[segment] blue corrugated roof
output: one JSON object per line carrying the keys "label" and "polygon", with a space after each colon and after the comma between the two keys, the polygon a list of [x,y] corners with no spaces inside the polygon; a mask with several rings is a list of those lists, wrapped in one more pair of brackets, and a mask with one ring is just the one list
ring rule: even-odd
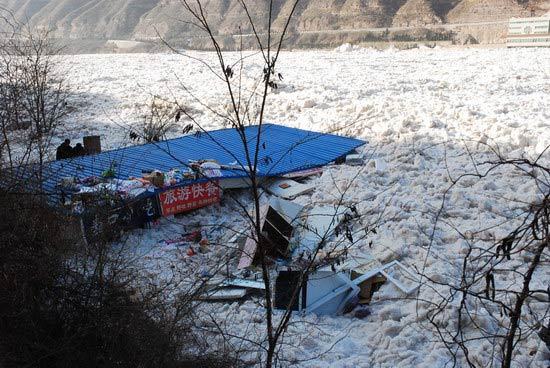
{"label": "blue corrugated roof", "polygon": [[[246,165],[246,153],[238,132],[234,127],[198,134],[193,134],[157,143],[152,143],[122,148],[97,154],[50,162],[46,164],[45,191],[51,193],[63,177],[77,177],[81,179],[91,176],[98,176],[115,164],[116,178],[142,177],[142,170],[156,170],[167,171],[173,168],[181,168],[186,166],[190,160],[198,160],[213,159],[223,166],[240,162]],[[365,144],[362,140],[330,134],[320,133],[272,124],[263,124],[259,150],[259,176],[275,176],[305,169],[323,166]],[[254,156],[258,125],[245,128],[244,133],[247,139],[250,157]],[[244,177],[247,173],[237,170],[223,171],[224,178]]]}

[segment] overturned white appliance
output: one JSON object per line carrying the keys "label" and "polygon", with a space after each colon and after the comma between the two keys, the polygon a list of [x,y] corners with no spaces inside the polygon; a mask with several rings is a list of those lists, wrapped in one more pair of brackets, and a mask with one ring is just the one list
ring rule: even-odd
{"label": "overturned white appliance", "polygon": [[418,288],[419,282],[414,272],[410,270],[398,261],[393,261],[384,265],[374,262],[360,266],[354,269],[346,268],[334,269],[330,267],[325,267],[314,272],[304,280],[300,280],[301,272],[287,270],[279,272],[275,285],[275,307],[279,309],[288,309],[308,313],[327,314],[332,315],[341,314],[349,301],[360,293],[362,283],[379,275],[383,275],[386,280],[394,285],[404,294],[409,295]]}

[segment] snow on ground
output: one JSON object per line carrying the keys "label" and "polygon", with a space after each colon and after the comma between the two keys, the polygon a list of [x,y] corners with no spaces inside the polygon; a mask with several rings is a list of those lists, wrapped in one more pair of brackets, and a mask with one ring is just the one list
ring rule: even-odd
{"label": "snow on ground", "polygon": [[[269,100],[268,121],[322,132],[340,128],[343,133],[369,140],[368,154],[386,161],[385,172],[377,172],[370,161],[362,168],[340,166],[331,168],[315,181],[318,190],[310,197],[297,198],[299,202],[334,200],[334,185],[352,184],[349,200],[360,203],[360,210],[383,215],[385,221],[373,239],[373,248],[361,244],[355,253],[370,252],[381,261],[397,259],[412,267],[422,268],[426,259],[426,274],[455,278],[459,274],[463,245],[453,226],[464,233],[497,224],[504,218],[521,210],[521,204],[503,198],[529,202],[537,197],[537,187],[521,176],[500,171],[487,180],[464,180],[450,192],[446,224],[438,227],[437,236],[427,257],[427,246],[436,213],[452,177],[475,170],[472,163],[492,157],[487,151],[486,143],[511,157],[534,157],[550,144],[550,49],[428,49],[376,51],[342,47],[336,51],[283,52],[278,70],[285,78]],[[104,148],[114,148],[127,143],[127,128],[140,122],[143,107],[153,95],[179,100],[199,112],[197,116],[207,130],[220,127],[222,122],[182,90],[182,82],[202,101],[222,111],[227,101],[223,85],[200,63],[181,55],[84,55],[67,58],[68,77],[78,94],[74,101],[78,108],[60,137],[69,136],[73,141],[86,134],[102,134]],[[291,360],[317,356],[333,345],[329,353],[298,365],[308,367],[442,367],[449,362],[447,351],[425,324],[422,307],[418,312],[414,300],[389,301],[393,291],[385,285],[372,306],[372,315],[364,320],[310,315],[303,317],[308,324],[292,325],[290,332],[305,332],[299,341],[295,334],[288,338],[285,356]],[[215,221],[218,217],[230,224],[232,220],[229,202],[223,208],[213,207],[179,219],[165,220],[151,230],[132,233],[132,239],[150,252],[152,258],[174,254],[175,250],[155,246],[159,240],[177,237],[183,225],[198,221]],[[234,312],[231,328],[237,333],[249,333],[260,328],[262,310],[253,301],[211,307],[220,316]],[[546,367],[550,355],[540,343],[521,345],[515,367]],[[244,71],[247,76],[261,76],[261,62],[254,56],[248,59]],[[537,276],[538,287],[546,288],[550,273],[546,268]],[[213,54],[193,52],[186,55],[214,62]],[[506,227],[493,229],[489,236],[500,237],[506,235]],[[422,292],[425,299],[436,298],[435,292],[426,288]],[[491,347],[481,344],[475,348],[481,356]],[[229,58],[233,60],[239,55],[230,53]],[[547,152],[542,161],[550,162]]]}
{"label": "snow on ground", "polygon": [[[539,151],[550,142],[547,130],[550,53],[549,49],[435,49],[418,49],[406,51],[389,50],[384,52],[369,50],[342,53],[317,51],[283,53],[279,67],[284,79],[278,92],[272,96],[268,116],[271,121],[288,125],[321,130],[339,123],[347,124],[361,118],[361,123],[355,125],[355,134],[373,140],[402,140],[427,135],[438,139],[455,138],[494,139],[512,147]],[[72,139],[89,132],[101,132],[108,140],[107,147],[118,147],[122,142],[123,128],[141,121],[142,106],[155,95],[170,99],[177,97],[185,104],[193,100],[180,88],[182,81],[202,100],[219,106],[226,103],[223,85],[200,63],[182,56],[157,54],[132,55],[89,55],[71,56],[67,61],[69,80],[80,96],[76,105],[81,109],[70,121]],[[247,68],[261,74],[261,64],[253,58]],[[215,128],[216,122],[208,112],[204,118],[205,126]],[[214,61],[213,54],[189,53],[194,57]],[[233,55],[229,58],[233,60],[239,55]],[[195,101],[190,106],[199,107]]]}

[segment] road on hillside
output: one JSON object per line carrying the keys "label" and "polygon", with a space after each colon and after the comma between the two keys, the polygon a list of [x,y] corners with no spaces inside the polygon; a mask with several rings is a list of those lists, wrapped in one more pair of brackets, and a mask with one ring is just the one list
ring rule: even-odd
{"label": "road on hillside", "polygon": [[452,23],[444,24],[446,23],[436,24],[428,24],[421,26],[404,26],[396,27],[374,28],[343,29],[335,30],[311,31],[303,31],[297,32],[302,34],[315,33],[336,33],[359,32],[373,32],[396,31],[403,31],[408,30],[432,28],[439,29],[451,29],[459,27],[472,26],[497,25],[508,24],[508,21],[490,21],[488,22],[482,22],[460,23]]}
{"label": "road on hillside", "polygon": [[[467,23],[451,23],[431,24],[427,24],[420,26],[411,26],[389,27],[367,28],[344,29],[328,30],[301,30],[294,33],[296,34],[316,34],[320,33],[327,34],[350,33],[371,32],[375,33],[389,31],[402,31],[420,29],[453,29],[459,27],[474,26],[497,25],[506,25],[510,22],[506,21],[471,22]],[[250,37],[255,35],[252,33],[245,33],[247,34],[235,35],[231,36],[237,36]],[[198,36],[195,38],[207,38],[210,36]],[[260,33],[259,36],[266,36],[266,33]],[[280,34],[280,32],[272,32],[272,34]]]}
{"label": "road on hillside", "polygon": [[[451,23],[427,24],[420,26],[409,26],[389,27],[367,28],[344,29],[328,30],[303,30],[287,33],[290,34],[328,34],[351,33],[361,33],[365,32],[380,33],[387,31],[403,31],[419,29],[452,29],[460,27],[496,25],[506,25],[510,22],[507,20],[500,21],[475,22],[461,23]],[[249,37],[255,37],[254,33],[246,33],[242,34],[223,34],[218,36]],[[207,35],[195,35],[186,37],[189,39],[204,38],[211,38]],[[260,33],[259,36],[267,36],[267,33]],[[272,35],[277,35],[281,32],[272,32]]]}

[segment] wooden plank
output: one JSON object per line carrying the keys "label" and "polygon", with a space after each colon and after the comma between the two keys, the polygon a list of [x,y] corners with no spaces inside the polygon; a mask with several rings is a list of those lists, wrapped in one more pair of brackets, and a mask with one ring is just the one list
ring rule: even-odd
{"label": "wooden plank", "polygon": [[242,279],[227,279],[229,280],[225,280],[222,284],[226,286],[233,286],[247,288],[254,289],[265,290],[265,285],[263,281],[259,281]]}
{"label": "wooden plank", "polygon": [[249,267],[253,264],[253,262],[257,247],[257,242],[253,239],[252,239],[248,237],[247,236],[245,244],[243,248],[242,254],[237,267],[239,269],[243,269]]}
{"label": "wooden plank", "polygon": [[[255,256],[257,249],[257,242],[253,239],[247,236],[242,252],[242,254],[237,267],[239,269],[243,269],[249,267],[253,264]],[[269,207],[269,206],[265,205],[260,208],[260,218],[262,222],[265,221],[265,216]]]}
{"label": "wooden plank", "polygon": [[240,288],[228,288],[226,289],[220,289],[210,292],[205,295],[200,296],[199,299],[204,300],[216,301],[217,300],[229,300],[240,299],[247,295],[248,290]]}

